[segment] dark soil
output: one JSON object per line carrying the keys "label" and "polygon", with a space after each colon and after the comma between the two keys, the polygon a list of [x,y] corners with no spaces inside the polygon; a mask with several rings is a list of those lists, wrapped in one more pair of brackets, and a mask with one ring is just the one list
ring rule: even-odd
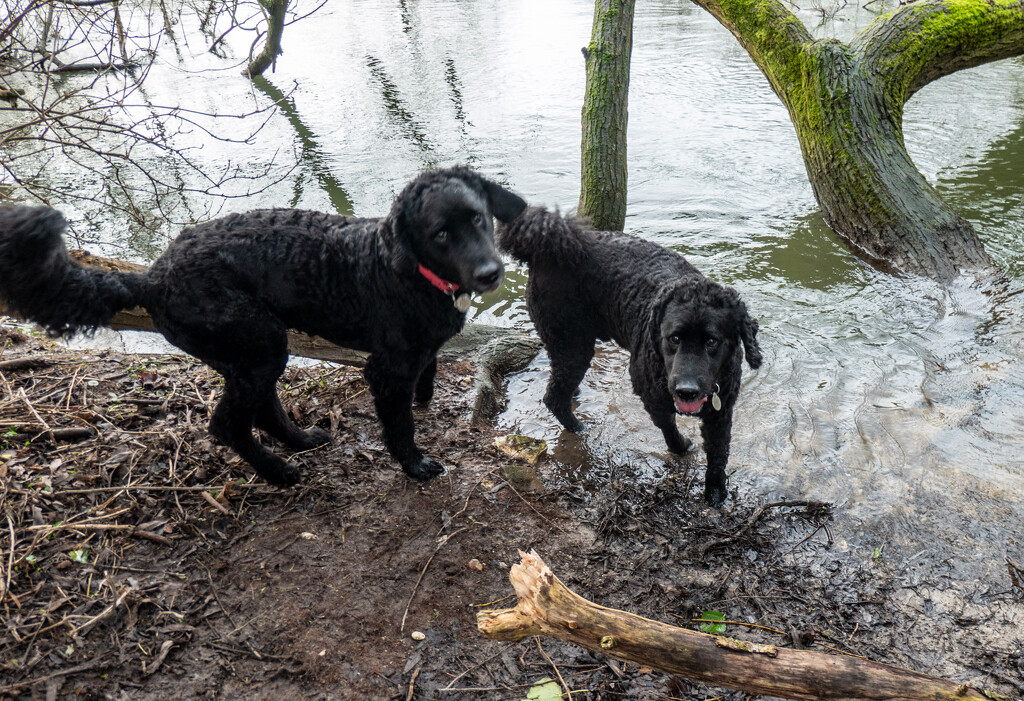
{"label": "dark soil", "polygon": [[[1021,581],[1003,591],[942,589],[940,573],[924,573],[916,583],[879,561],[852,562],[834,547],[827,504],[761,503],[735,493],[722,512],[703,506],[699,451],[653,484],[634,481],[620,469],[574,471],[546,455],[533,476],[522,461],[500,455],[493,447],[496,430],[469,424],[473,367],[465,360],[441,365],[434,404],[416,412],[420,443],[450,468],[445,476],[423,485],[407,480],[384,450],[371,404],[359,371],[344,367],[289,368],[280,386],[284,403],[300,423],[329,429],[335,441],[322,449],[291,456],[306,476],[299,487],[281,491],[252,481],[252,470],[206,435],[206,419],[221,382],[211,370],[187,358],[69,351],[7,326],[0,328],[0,497],[1,699],[523,699],[544,676],[565,683],[575,699],[741,699],[742,693],[715,689],[616,661],[549,638],[506,643],[483,639],[475,628],[476,611],[515,605],[507,575],[520,550],[536,549],[568,587],[595,602],[690,628],[706,610],[724,612],[730,635],[773,644],[859,655],[990,689],[1015,699],[1024,696],[1022,635],[985,637],[986,616],[1022,617]],[[936,610],[937,593],[949,590],[948,615]]]}

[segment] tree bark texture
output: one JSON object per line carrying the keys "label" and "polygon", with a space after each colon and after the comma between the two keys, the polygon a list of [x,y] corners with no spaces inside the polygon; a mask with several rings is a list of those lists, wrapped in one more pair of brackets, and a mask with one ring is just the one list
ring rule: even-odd
{"label": "tree bark texture", "polygon": [[962,270],[988,267],[992,263],[972,225],[948,206],[915,167],[906,150],[902,132],[904,103],[925,84],[960,69],[1024,53],[1024,0],[920,0],[877,19],[848,44],[832,39],[814,40],[799,20],[779,0],[695,0],[733,33],[755,61],[789,111],[796,130],[809,178],[826,223],[868,258],[899,270],[947,280]]}
{"label": "tree bark texture", "polygon": [[276,57],[283,53],[281,42],[289,0],[259,0],[267,15],[267,38],[262,52],[251,61],[243,72],[245,76],[250,78],[261,75],[276,61]]}
{"label": "tree bark texture", "polygon": [[519,599],[517,608],[477,613],[478,628],[486,637],[514,641],[538,634],[567,641],[608,656],[653,667],[676,675],[754,694],[802,700],[963,701],[970,699],[1006,699],[999,695],[862,658],[777,647],[691,631],[594,604],[567,589],[535,552],[521,553],[522,563],[511,567],[510,578]]}
{"label": "tree bark texture", "polygon": [[591,42],[583,51],[586,69],[586,83],[582,117],[581,167],[581,193],[577,216],[590,219],[597,228],[607,230],[623,230],[625,220],[627,189],[627,108],[634,8],[634,0],[596,0]]}

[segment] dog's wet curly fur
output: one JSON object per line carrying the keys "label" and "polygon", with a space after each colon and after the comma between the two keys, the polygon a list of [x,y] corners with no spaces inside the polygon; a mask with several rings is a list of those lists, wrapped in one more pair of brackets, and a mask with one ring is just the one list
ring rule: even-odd
{"label": "dog's wet curly fur", "polygon": [[550,357],[551,373],[543,401],[566,429],[576,432],[585,428],[572,412],[572,397],[590,365],[596,340],[613,340],[631,353],[630,372],[633,388],[672,452],[685,453],[692,443],[678,432],[675,413],[698,415],[708,463],[705,478],[705,501],[719,507],[727,497],[726,467],[729,455],[733,409],[739,392],[744,354],[749,365],[757,369],[763,360],[756,336],[758,325],[735,290],[707,279],[680,254],[648,241],[619,232],[598,231],[574,219],[538,208],[530,208],[512,222],[498,227],[498,247],[530,267],[526,294],[529,312]]}
{"label": "dog's wet curly fur", "polygon": [[494,246],[492,215],[503,221],[514,219],[527,205],[521,198],[463,166],[420,174],[402,190],[385,218],[352,218],[311,211],[282,209],[233,214],[185,229],[147,271],[136,274],[82,268],[68,257],[61,234],[66,225],[60,212],[46,207],[0,207],[0,297],[21,315],[44,326],[53,335],[64,336],[101,327],[119,310],[142,305],[168,341],[222,373],[226,385],[210,421],[210,433],[232,448],[271,484],[288,485],[299,480],[299,470],[254,440],[254,425],[293,449],[304,450],[326,443],[330,436],[318,427],[302,431],[285,413],[275,390],[288,358],[286,330],[292,328],[322,337],[336,344],[371,353],[365,371],[388,449],[411,478],[426,480],[444,471],[440,463],[422,455],[415,443],[411,403],[431,400],[438,348],[463,327],[466,313],[453,306],[453,297],[428,280],[422,268],[468,292],[492,290],[501,282],[503,267]]}

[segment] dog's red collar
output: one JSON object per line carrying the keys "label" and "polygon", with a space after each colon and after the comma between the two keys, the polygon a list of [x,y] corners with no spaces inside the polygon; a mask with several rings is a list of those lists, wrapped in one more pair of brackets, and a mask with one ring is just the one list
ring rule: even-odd
{"label": "dog's red collar", "polygon": [[453,295],[459,289],[459,285],[445,280],[441,278],[423,265],[419,263],[418,270],[434,287],[448,295]]}

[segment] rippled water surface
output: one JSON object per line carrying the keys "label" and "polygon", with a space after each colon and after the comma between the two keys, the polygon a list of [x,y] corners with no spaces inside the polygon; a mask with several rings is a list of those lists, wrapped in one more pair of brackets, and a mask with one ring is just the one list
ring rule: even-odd
{"label": "rippled water surface", "polygon": [[[997,561],[1024,548],[1024,392],[1021,285],[1024,261],[1024,63],[1016,58],[949,76],[923,89],[906,108],[906,145],[919,168],[944,196],[973,222],[1009,279],[1002,282],[963,280],[946,290],[928,281],[895,278],[866,268],[824,225],[814,202],[788,115],[744,50],[711,16],[692,4],[654,0],[637,4],[629,124],[629,231],[680,250],[707,275],[738,288],[760,321],[765,364],[749,373],[736,415],[730,482],[742,496],[758,500],[818,498],[836,503],[839,538],[867,552],[885,543],[918,551],[947,552],[970,572],[973,558]],[[275,204],[381,215],[403,183],[421,168],[466,161],[537,203],[572,210],[579,194],[580,109],[584,77],[580,48],[590,40],[591,1],[368,1],[328,4],[311,18],[288,28],[277,70],[253,88],[230,62],[206,54],[201,39],[181,48],[183,63],[160,63],[147,86],[155,101],[214,110],[252,98],[264,104],[287,94],[287,111],[271,120],[253,145],[209,145],[196,156],[215,168],[228,160],[260,166],[275,152],[300,152],[300,167],[264,196],[230,201],[228,210]],[[659,479],[665,468],[662,441],[630,390],[622,350],[604,346],[580,394],[580,414],[594,426],[583,439],[562,435],[539,400],[548,371],[544,355],[510,383],[510,407],[499,419],[504,427],[551,439],[556,455],[577,470],[614,462],[636,471],[636,479]],[[502,290],[483,299],[473,311],[477,319],[507,325],[529,325],[522,298],[525,271],[512,269]],[[877,14],[869,9],[851,8],[824,24],[812,10],[799,15],[818,34],[849,38]]]}

